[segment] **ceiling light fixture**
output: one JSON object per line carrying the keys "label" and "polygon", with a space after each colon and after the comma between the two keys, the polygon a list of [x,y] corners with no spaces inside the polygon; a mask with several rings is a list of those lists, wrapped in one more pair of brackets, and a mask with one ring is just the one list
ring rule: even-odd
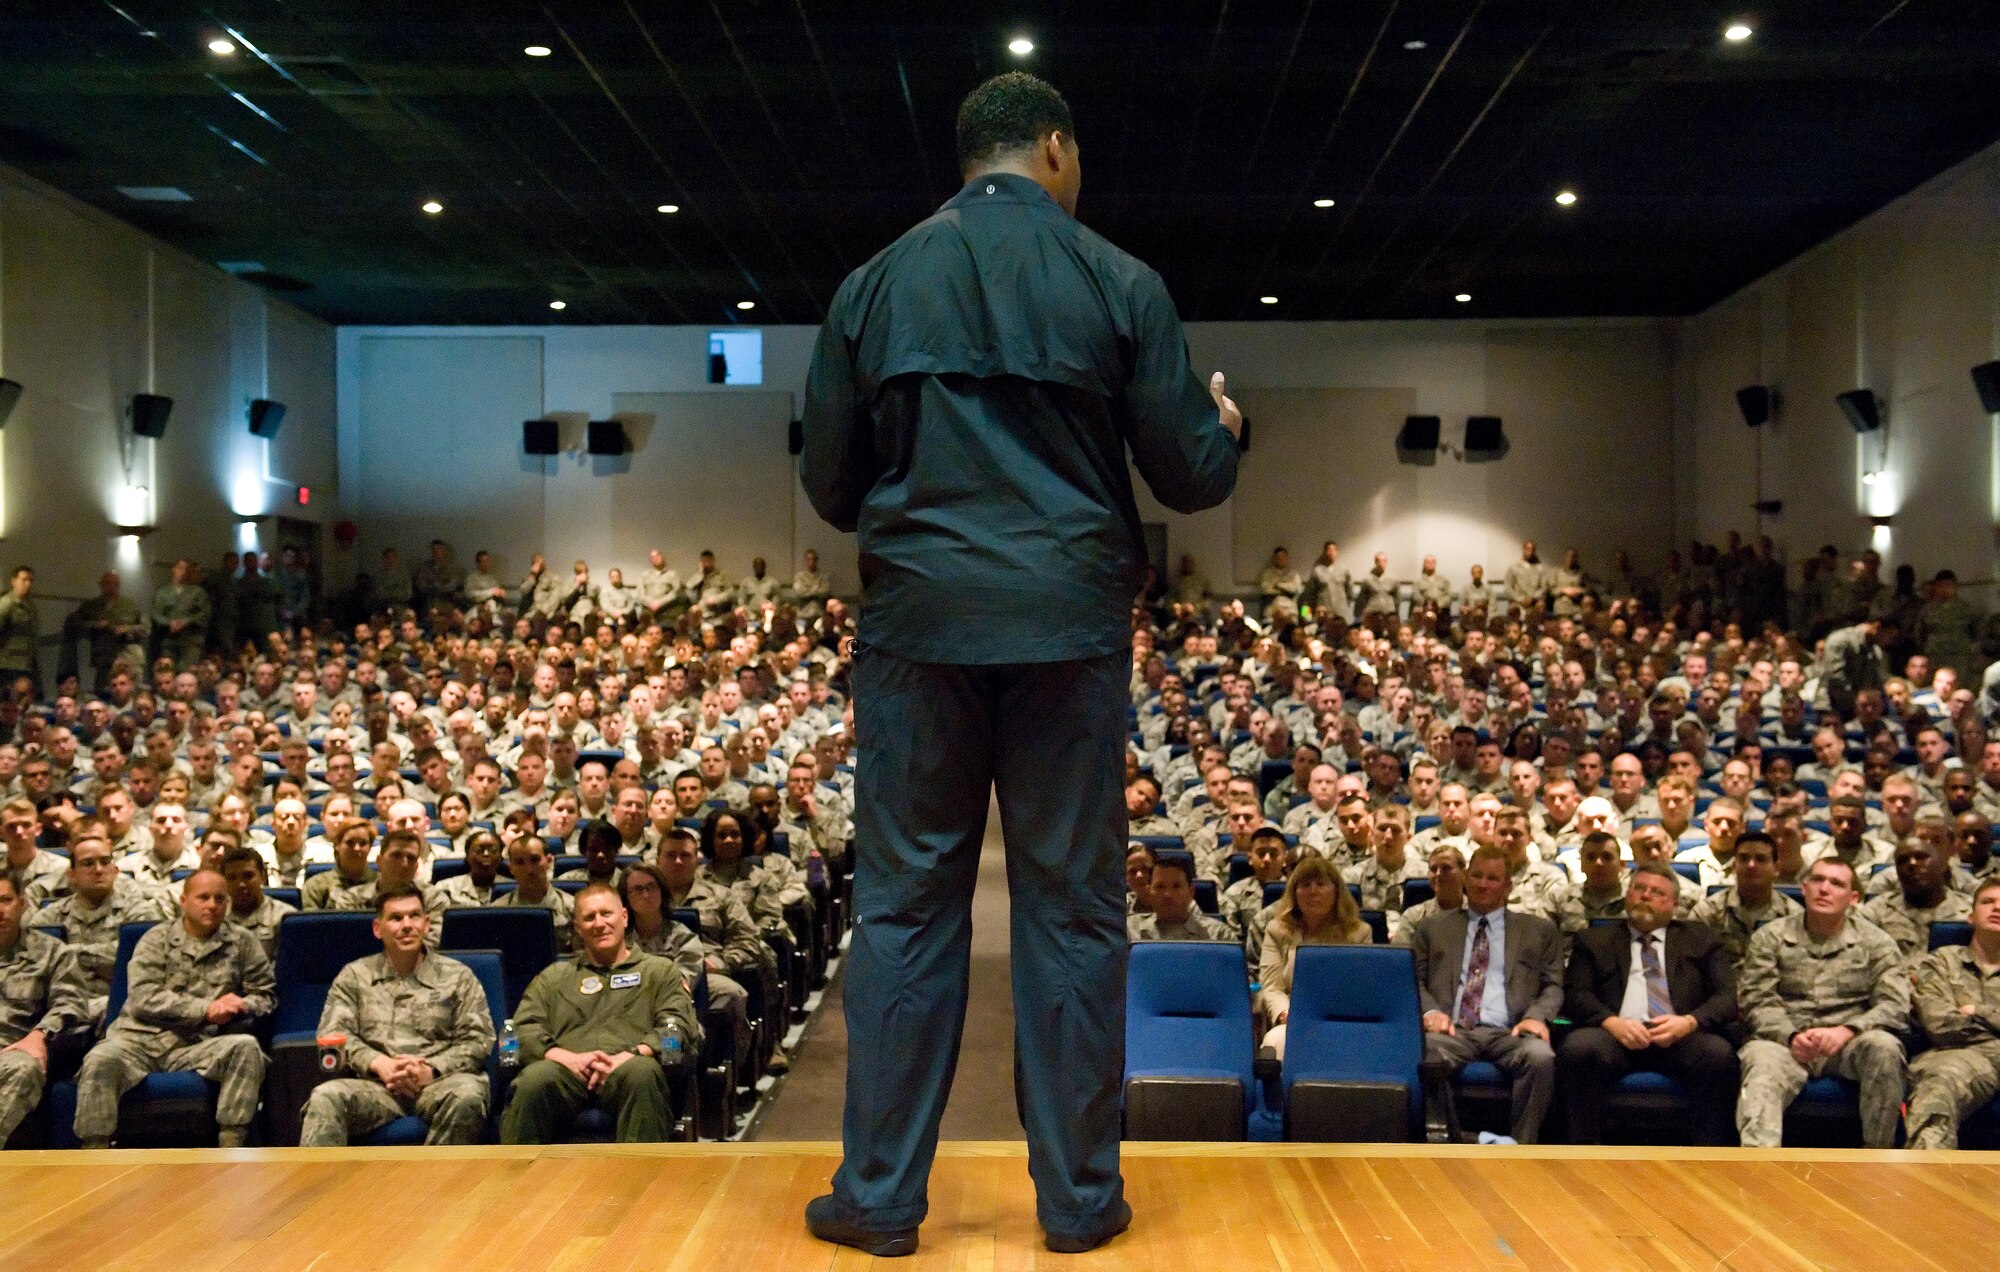
{"label": "ceiling light fixture", "polygon": [[1576,204],[1578,195],[1568,190],[1564,190],[1555,195],[1555,202],[1561,206],[1567,207]]}
{"label": "ceiling light fixture", "polygon": [[549,302],[549,309],[557,311],[561,311],[566,309],[567,305],[565,301],[558,299]]}
{"label": "ceiling light fixture", "polygon": [[1017,56],[1025,57],[1033,52],[1036,46],[1033,41],[1025,37],[1015,37],[1007,46],[1010,52]]}
{"label": "ceiling light fixture", "polygon": [[550,56],[552,51],[549,47],[541,45],[530,45],[525,47],[523,51],[526,56],[537,58],[542,58]]}
{"label": "ceiling light fixture", "polygon": [[230,56],[237,52],[237,45],[229,39],[219,37],[209,41],[206,47],[213,54],[220,56]]}
{"label": "ceiling light fixture", "polygon": [[1279,298],[1274,295],[1264,295],[1259,298],[1261,303],[1265,305],[1275,305],[1279,302]]}
{"label": "ceiling light fixture", "polygon": [[1412,39],[1404,42],[1402,47],[1406,51],[1420,51],[1428,48],[1427,41],[1420,39]]}
{"label": "ceiling light fixture", "polygon": [[755,308],[755,302],[746,300],[737,302],[736,308],[741,311],[748,311]]}
{"label": "ceiling light fixture", "polygon": [[661,214],[665,214],[669,215],[676,214],[680,211],[679,205],[668,203],[664,203],[657,206],[656,211]]}
{"label": "ceiling light fixture", "polygon": [[1312,205],[1316,208],[1325,209],[1335,206],[1335,200],[1328,198],[1315,199]]}
{"label": "ceiling light fixture", "polygon": [[1724,32],[1725,39],[1732,42],[1741,42],[1749,39],[1754,33],[1751,27],[1743,23],[1735,23],[1726,28]]}
{"label": "ceiling light fixture", "polygon": [[1470,293],[1461,292],[1454,295],[1454,300],[1459,303],[1468,303],[1473,299]]}
{"label": "ceiling light fixture", "polygon": [[421,210],[425,213],[431,215],[439,215],[444,209],[442,203],[434,199],[424,202],[421,206]]}

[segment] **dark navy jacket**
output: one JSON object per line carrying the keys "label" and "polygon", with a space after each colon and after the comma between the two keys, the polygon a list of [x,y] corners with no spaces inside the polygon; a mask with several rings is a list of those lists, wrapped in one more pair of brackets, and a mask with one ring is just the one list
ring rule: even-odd
{"label": "dark navy jacket", "polygon": [[1237,453],[1205,385],[1190,367],[1182,326],[1158,274],[1074,220],[1032,179],[988,173],[848,277],[835,297],[808,378],[801,479],[817,511],[836,528],[859,531],[863,596],[859,633],[863,642],[910,661],[971,664],[1029,663],[1089,658],[1128,647],[1131,602],[1142,582],[1145,557],[1125,452],[1162,503],[1184,514],[1217,505],[1234,489]]}

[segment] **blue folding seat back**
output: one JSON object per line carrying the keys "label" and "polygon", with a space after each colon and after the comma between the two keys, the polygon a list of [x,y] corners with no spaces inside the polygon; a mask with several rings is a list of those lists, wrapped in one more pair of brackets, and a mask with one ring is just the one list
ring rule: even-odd
{"label": "blue folding seat back", "polygon": [[1240,1140],[1246,1137],[1253,1098],[1253,1043],[1250,1005],[1240,949],[1231,943],[1145,942],[1132,947],[1127,987],[1125,1101],[1127,1139]]}
{"label": "blue folding seat back", "polygon": [[1412,834],[1419,834],[1440,824],[1440,817],[1434,815],[1420,815],[1414,818],[1412,826]]}
{"label": "blue folding seat back", "polygon": [[1131,841],[1142,844],[1156,853],[1167,851],[1176,852],[1185,851],[1185,843],[1181,836],[1137,836]]}
{"label": "blue folding seat back", "polygon": [[1948,946],[1970,944],[1972,933],[1971,923],[1954,921],[1941,921],[1930,924],[1928,949],[1935,950]]}
{"label": "blue folding seat back", "polygon": [[1263,903],[1268,906],[1275,903],[1282,897],[1287,883],[1285,879],[1267,881],[1263,886]]}
{"label": "blue folding seat back", "polygon": [[1219,896],[1216,884],[1212,879],[1198,879],[1193,885],[1195,901],[1199,910],[1204,914],[1215,915],[1219,913]]}
{"label": "blue folding seat back", "polygon": [[372,934],[373,914],[361,912],[311,912],[286,915],[278,926],[274,971],[278,1004],[273,1020],[273,1043],[315,1037],[328,990],[341,969],[357,959],[381,952],[381,941]]}
{"label": "blue folding seat back", "polygon": [[1434,888],[1428,878],[1405,880],[1402,886],[1403,909],[1407,910],[1434,897]]}
{"label": "blue folding seat back", "polygon": [[301,904],[301,889],[292,887],[269,887],[262,890],[265,896],[284,903],[297,910]]}
{"label": "blue folding seat back", "polygon": [[1258,775],[1258,791],[1260,798],[1268,796],[1271,791],[1293,773],[1293,766],[1291,760],[1273,760],[1267,759],[1261,763]]}
{"label": "blue folding seat back", "polygon": [[1418,1073],[1423,1054],[1421,1017],[1412,954],[1407,948],[1386,946],[1301,946],[1296,955],[1287,1027],[1284,1065],[1286,1138],[1309,1140],[1416,1140],[1422,1138],[1422,1092]]}
{"label": "blue folding seat back", "polygon": [[506,990],[506,1014],[511,1015],[532,978],[558,957],[552,913],[539,907],[502,908],[463,908],[447,910],[444,914],[441,941],[443,950],[499,950],[502,960]]}
{"label": "blue folding seat back", "polygon": [[432,864],[431,877],[433,883],[440,883],[468,873],[468,864],[463,858],[435,859]]}
{"label": "blue folding seat back", "polygon": [[1671,864],[1675,872],[1685,879],[1691,882],[1699,882],[1700,870],[1698,863],[1690,861],[1686,862],[1676,861]]}

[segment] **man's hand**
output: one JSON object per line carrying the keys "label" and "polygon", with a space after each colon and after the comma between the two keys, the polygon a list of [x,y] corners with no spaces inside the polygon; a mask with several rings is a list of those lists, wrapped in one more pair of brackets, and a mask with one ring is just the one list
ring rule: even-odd
{"label": "man's hand", "polygon": [[387,1055],[380,1055],[370,1062],[369,1073],[385,1087],[394,1092],[402,1067],[401,1058]]}
{"label": "man's hand", "polygon": [[45,1033],[39,1029],[32,1029],[16,1042],[0,1048],[0,1052],[11,1051],[21,1051],[33,1057],[42,1071],[46,1074],[48,1066],[48,1053]]}
{"label": "man's hand", "polygon": [[1793,1060],[1801,1066],[1809,1068],[1818,1055],[1814,1036],[1818,1030],[1803,1030],[1794,1034],[1789,1041],[1788,1049]]}
{"label": "man's hand", "polygon": [[624,1051],[606,1055],[602,1069],[601,1077],[607,1076],[629,1062],[637,1058],[636,1052]]}
{"label": "man's hand", "polygon": [[1661,1047],[1670,1047],[1695,1033],[1699,1023],[1690,1015],[1672,1015],[1654,1018],[1646,1026],[1646,1031],[1653,1045]]}
{"label": "man's hand", "polygon": [[1451,1018],[1445,1012],[1433,1010],[1425,1013],[1422,1019],[1423,1032],[1455,1036],[1456,1030]]}
{"label": "man's hand", "polygon": [[1222,372],[1218,371],[1213,374],[1209,383],[1209,390],[1219,410],[1222,425],[1232,437],[1240,439],[1242,420],[1241,412],[1235,403],[1225,394],[1225,378]]}
{"label": "man's hand", "polygon": [[1620,1016],[1610,1016],[1603,1023],[1602,1028],[1627,1050],[1636,1051],[1646,1049],[1652,1042],[1648,1028],[1639,1022]]}
{"label": "man's hand", "polygon": [[575,1053],[562,1048],[552,1047],[545,1054],[545,1058],[554,1061],[569,1070],[588,1086],[592,1085],[591,1073],[593,1058],[601,1053]]}
{"label": "man's hand", "polygon": [[1831,1026],[1812,1031],[1818,1035],[1818,1045],[1820,1054],[1830,1057],[1840,1052],[1856,1037],[1856,1032],[1847,1026]]}
{"label": "man's hand", "polygon": [[1532,1018],[1524,1018],[1513,1027],[1510,1033],[1515,1036],[1532,1036],[1546,1043],[1549,1042],[1550,1035],[1546,1023],[1540,1020]]}
{"label": "man's hand", "polygon": [[247,1009],[247,1003],[240,996],[233,993],[225,993],[210,1003],[205,1010],[204,1016],[208,1023],[218,1025],[225,1024],[243,1014]]}

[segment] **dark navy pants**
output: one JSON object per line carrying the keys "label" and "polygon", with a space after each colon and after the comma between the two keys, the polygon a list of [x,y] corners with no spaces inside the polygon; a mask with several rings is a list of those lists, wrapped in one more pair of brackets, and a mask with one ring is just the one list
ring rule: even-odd
{"label": "dark navy pants", "polygon": [[985,666],[919,664],[864,647],[856,652],[852,686],[856,717],[855,920],[843,987],[849,1046],[842,1163],[833,1180],[837,1210],[848,1221],[877,1231],[917,1227],[927,1212],[927,1182],[962,1036],[971,938],[970,910],[990,796],[997,787],[1011,896],[1011,963],[1016,1025],[1017,1084],[1041,1222],[1052,1234],[1087,1234],[1122,1196],[1119,1149],[1127,955],[1122,866],[1126,817],[1122,791],[1130,652],[1071,662]]}

